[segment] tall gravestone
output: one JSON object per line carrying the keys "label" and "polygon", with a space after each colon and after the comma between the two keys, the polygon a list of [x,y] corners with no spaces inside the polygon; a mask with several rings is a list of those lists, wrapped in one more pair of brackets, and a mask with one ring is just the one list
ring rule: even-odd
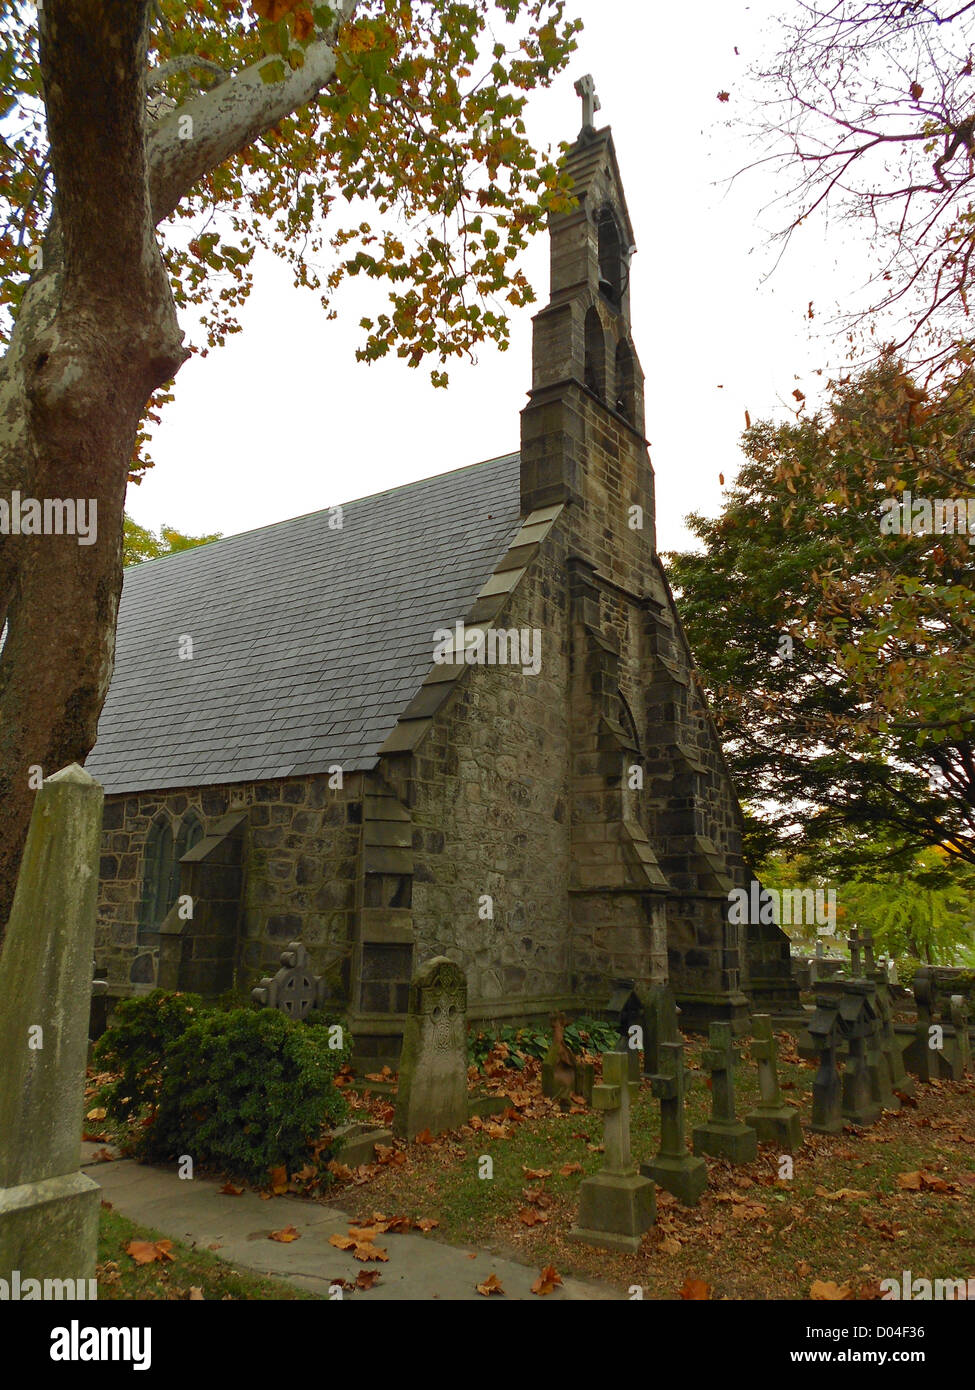
{"label": "tall gravestone", "polygon": [[433,1135],[464,1125],[468,1119],[466,1018],[467,1004],[467,982],[462,968],[445,957],[435,957],[420,968],[411,983],[400,1066],[393,1129],[395,1136],[411,1140],[426,1129]]}
{"label": "tall gravestone", "polygon": [[15,1269],[23,1280],[88,1280],[94,1278],[100,1187],[79,1170],[96,911],[103,792],[101,786],[76,764],[46,779],[37,794],[0,961],[0,1278],[9,1282]]}
{"label": "tall gravestone", "polygon": [[604,1159],[601,1171],[581,1182],[578,1220],[568,1233],[568,1239],[600,1247],[635,1253],[639,1249],[642,1235],[655,1221],[655,1196],[653,1183],[639,1173],[630,1152],[630,1105],[639,1095],[639,1082],[630,1079],[630,1056],[627,1050],[603,1054],[603,1083],[593,1087],[592,1104],[604,1114]]}
{"label": "tall gravestone", "polygon": [[777,1075],[777,1047],[773,1033],[771,1016],[767,1014],[754,1014],[752,1018],[754,1040],[751,1049],[758,1066],[760,1100],[754,1111],[745,1116],[747,1124],[757,1131],[759,1141],[776,1144],[786,1152],[793,1152],[802,1146],[801,1120],[798,1111],[784,1102]]}
{"label": "tall gravestone", "polygon": [[733,1043],[731,1024],[725,1022],[711,1022],[709,1030],[709,1047],[702,1053],[702,1065],[711,1075],[712,1114],[709,1121],[693,1129],[693,1145],[695,1154],[707,1153],[740,1164],[751,1162],[757,1156],[757,1134],[751,1127],[737,1120],[735,1112],[734,1067],[737,1056]]}
{"label": "tall gravestone", "polygon": [[644,1024],[644,1072],[649,1075],[661,1074],[662,1045],[680,1043],[679,1018],[680,1012],[673,989],[669,984],[658,984],[650,987],[646,994]]}
{"label": "tall gravestone", "polygon": [[819,1056],[819,1066],[813,1083],[811,1131],[818,1133],[837,1134],[843,1129],[842,1107],[842,1084],[837,1062],[837,1054],[842,1041],[838,999],[834,994],[817,995],[815,1011],[809,1024],[809,1032]]}
{"label": "tall gravestone", "polygon": [[661,1072],[652,1077],[652,1089],[661,1106],[661,1138],[659,1151],[650,1163],[641,1165],[641,1173],[668,1191],[684,1205],[696,1205],[707,1185],[707,1166],[704,1159],[690,1154],[686,1146],[684,1105],[686,1088],[683,1047],[682,1043],[662,1043],[660,1047]]}
{"label": "tall gravestone", "polygon": [[962,995],[951,995],[949,1002],[949,1011],[952,1024],[955,1030],[959,1069],[959,1080],[972,1070],[972,1054],[968,1016],[967,1000]]}
{"label": "tall gravestone", "polygon": [[843,982],[839,1005],[840,1024],[848,1047],[848,1055],[842,1078],[842,1114],[845,1119],[857,1125],[868,1126],[876,1122],[882,1113],[882,1103],[878,1097],[876,1039],[876,1018],[872,1007],[869,981],[855,979]]}

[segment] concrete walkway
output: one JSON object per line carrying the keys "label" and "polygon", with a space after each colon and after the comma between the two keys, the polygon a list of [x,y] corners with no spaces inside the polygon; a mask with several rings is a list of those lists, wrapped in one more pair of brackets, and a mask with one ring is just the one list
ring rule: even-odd
{"label": "concrete walkway", "polygon": [[[237,1197],[220,1194],[221,1181],[204,1177],[181,1180],[174,1169],[141,1164],[131,1160],[99,1161],[93,1156],[106,1145],[82,1144],[82,1167],[103,1189],[104,1199],[129,1220],[158,1230],[166,1237],[205,1249],[217,1243],[216,1255],[238,1269],[277,1277],[327,1298],[330,1283],[340,1277],[352,1283],[360,1270],[380,1270],[380,1278],[371,1290],[343,1294],[358,1300],[487,1300],[474,1287],[494,1273],[503,1285],[505,1300],[493,1294],[494,1301],[607,1300],[626,1296],[607,1287],[565,1277],[564,1285],[542,1299],[529,1292],[540,1270],[486,1251],[448,1245],[430,1235],[385,1233],[376,1241],[390,1255],[387,1263],[363,1263],[328,1243],[331,1234],[345,1235],[354,1218],[320,1203],[286,1195],[264,1200],[250,1190]],[[291,1225],[300,1232],[300,1239],[284,1244],[268,1239],[271,1232]]]}

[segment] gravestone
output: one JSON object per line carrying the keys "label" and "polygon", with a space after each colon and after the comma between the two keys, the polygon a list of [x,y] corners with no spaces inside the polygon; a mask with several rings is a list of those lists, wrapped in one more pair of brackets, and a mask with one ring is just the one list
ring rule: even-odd
{"label": "gravestone", "polygon": [[261,1005],[277,1009],[297,1020],[303,1020],[312,1009],[320,1008],[324,1004],[327,993],[326,982],[312,971],[306,949],[301,942],[292,942],[280,955],[281,967],[273,977],[264,977],[252,991],[252,998]]}
{"label": "gravestone", "polygon": [[568,1240],[634,1253],[640,1248],[642,1234],[655,1222],[655,1197],[653,1183],[639,1173],[630,1152],[630,1106],[639,1094],[639,1082],[630,1080],[628,1052],[619,1051],[603,1054],[603,1083],[593,1087],[593,1105],[604,1114],[604,1160],[601,1170],[581,1183],[578,1219],[568,1233]]}
{"label": "gravestone", "polygon": [[101,786],[79,766],[73,765],[46,779],[36,796],[0,962],[0,1279],[9,1282],[15,1269],[23,1280],[85,1280],[94,1279],[100,1194],[98,1185],[79,1170],[90,1003],[103,794]]}
{"label": "gravestone", "polygon": [[696,1205],[707,1185],[707,1166],[704,1160],[688,1153],[685,1137],[684,1099],[686,1088],[683,1047],[682,1043],[662,1043],[659,1048],[662,1072],[652,1077],[652,1092],[661,1103],[661,1139],[659,1152],[650,1163],[641,1165],[641,1173],[668,1191],[685,1205]]}
{"label": "gravestone", "polygon": [[871,1006],[869,982],[860,978],[844,982],[839,1004],[840,1025],[848,1046],[848,1055],[842,1078],[842,1114],[845,1119],[860,1126],[870,1126],[878,1120],[882,1112],[882,1103],[878,1096],[876,1073],[879,1062],[876,1051],[876,1017]]}
{"label": "gravestone", "polygon": [[818,1133],[833,1134],[840,1133],[843,1127],[842,1108],[842,1085],[837,1063],[837,1052],[842,1040],[839,1014],[838,999],[833,995],[819,995],[816,999],[816,1008],[809,1025],[809,1032],[819,1056],[819,1067],[813,1082],[811,1131]]}
{"label": "gravestone", "polygon": [[758,1065],[760,1100],[754,1111],[746,1115],[746,1123],[756,1131],[759,1141],[776,1144],[784,1152],[793,1152],[802,1146],[801,1121],[797,1110],[783,1101],[777,1074],[777,1046],[773,1035],[771,1015],[755,1013],[752,1017],[753,1037],[751,1052]]}
{"label": "gravestone", "polygon": [[644,1073],[650,1075],[662,1073],[662,1055],[660,1049],[663,1044],[681,1043],[679,1027],[679,1010],[674,992],[669,984],[657,984],[648,989],[645,1006],[644,1041]]}
{"label": "gravestone", "polygon": [[959,1066],[959,1079],[972,1070],[972,1055],[968,1016],[967,1001],[963,995],[951,995],[949,1003],[950,1015],[955,1032]]}
{"label": "gravestone", "polygon": [[709,1030],[709,1048],[702,1052],[702,1065],[711,1075],[712,1111],[710,1121],[693,1129],[693,1145],[695,1154],[705,1153],[725,1158],[736,1164],[748,1163],[757,1156],[757,1134],[751,1127],[737,1120],[735,1113],[734,1068],[737,1054],[733,1044],[731,1024],[725,1022],[711,1022]]}
{"label": "gravestone", "polygon": [[411,983],[399,1073],[393,1128],[395,1136],[411,1140],[426,1129],[433,1135],[465,1125],[468,1118],[466,1021],[467,987],[464,970],[445,957],[435,957],[419,969]]}
{"label": "gravestone", "polygon": [[905,1064],[922,1082],[959,1079],[961,1072],[956,1031],[951,1021],[950,999],[946,998],[941,983],[931,967],[920,967],[914,975],[913,986],[917,1015],[914,1037],[903,1054]]}
{"label": "gravestone", "polygon": [[899,1096],[912,1097],[916,1089],[914,1081],[905,1070],[902,1051],[894,1028],[894,1005],[886,969],[874,961],[872,932],[868,930],[863,933],[867,972],[867,976],[875,985],[875,1001],[878,1017],[880,1044],[887,1073],[886,1080],[889,1086],[889,1093],[897,1103],[884,1108],[900,1109]]}

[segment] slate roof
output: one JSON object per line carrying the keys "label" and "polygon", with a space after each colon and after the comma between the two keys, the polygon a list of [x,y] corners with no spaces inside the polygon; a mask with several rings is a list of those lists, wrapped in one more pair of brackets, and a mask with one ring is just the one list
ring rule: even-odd
{"label": "slate roof", "polygon": [[[520,524],[519,455],[511,454],[343,505],[342,530],[328,529],[328,509],[132,567],[126,571],[119,615],[115,672],[86,767],[109,794],[278,778],[324,771],[337,762],[348,772],[375,766],[379,749],[432,666],[433,631],[463,618]],[[177,658],[182,635],[193,637],[193,659]]]}

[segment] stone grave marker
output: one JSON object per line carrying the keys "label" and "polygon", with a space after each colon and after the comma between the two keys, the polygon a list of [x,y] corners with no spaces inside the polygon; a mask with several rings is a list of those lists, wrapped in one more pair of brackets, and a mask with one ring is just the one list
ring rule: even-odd
{"label": "stone grave marker", "polygon": [[101,786],[79,766],[72,765],[46,779],[37,792],[0,963],[0,1278],[10,1282],[15,1269],[23,1280],[93,1280],[101,1188],[79,1169],[96,913],[103,794]]}
{"label": "stone grave marker", "polygon": [[410,985],[408,1013],[405,1026],[393,1126],[395,1136],[410,1140],[427,1129],[433,1136],[458,1127],[468,1121],[466,1013],[467,1009],[467,982],[462,968],[445,957],[435,957],[419,969]]}
{"label": "stone grave marker", "polygon": [[949,1002],[950,1016],[955,1030],[960,1074],[959,1079],[972,1070],[972,1055],[968,1016],[967,1000],[961,995],[952,995]]}
{"label": "stone grave marker", "polygon": [[871,1126],[882,1114],[882,1105],[876,1094],[878,1087],[873,1074],[879,1064],[875,1050],[876,1037],[875,1018],[869,998],[870,988],[869,982],[859,979],[844,982],[839,1005],[840,1024],[848,1047],[848,1056],[842,1077],[842,1114],[845,1119],[860,1126]]}
{"label": "stone grave marker", "polygon": [[314,1009],[320,1008],[325,1001],[327,992],[326,982],[314,973],[310,965],[307,950],[301,942],[292,942],[280,955],[281,967],[273,977],[264,977],[252,991],[252,998],[261,1005],[277,1009],[297,1020],[302,1020]]}
{"label": "stone grave marker", "polygon": [[704,1159],[690,1154],[686,1146],[684,1103],[686,1088],[683,1045],[679,1043],[661,1043],[659,1047],[662,1072],[652,1077],[652,1092],[661,1103],[661,1141],[659,1151],[650,1163],[641,1165],[641,1173],[669,1192],[685,1205],[696,1205],[707,1185],[707,1166]]}
{"label": "stone grave marker", "polygon": [[809,1025],[809,1032],[819,1053],[819,1066],[813,1084],[811,1131],[818,1133],[833,1134],[840,1133],[843,1127],[842,1108],[842,1084],[837,1062],[837,1052],[842,1040],[838,1002],[835,995],[821,995],[816,998],[816,1008]]}
{"label": "stone grave marker", "polygon": [[897,1037],[894,1025],[894,1005],[886,970],[875,962],[872,932],[868,930],[863,933],[867,975],[875,987],[874,1001],[878,1017],[879,1038],[886,1074],[884,1081],[884,1094],[895,1102],[884,1107],[896,1110],[900,1108],[899,1096],[914,1096],[916,1088],[914,1080],[905,1070],[902,1050]]}
{"label": "stone grave marker", "polygon": [[630,1152],[630,1107],[639,1094],[639,1082],[629,1079],[629,1059],[626,1051],[603,1054],[603,1082],[593,1087],[593,1106],[603,1112],[605,1156],[601,1170],[581,1183],[578,1218],[568,1233],[568,1240],[634,1253],[640,1248],[642,1234],[655,1222],[655,1196],[653,1183],[639,1173]]}
{"label": "stone grave marker", "polygon": [[778,1145],[784,1152],[793,1152],[802,1146],[801,1120],[798,1111],[784,1102],[777,1075],[777,1045],[773,1035],[771,1015],[755,1013],[752,1017],[753,1037],[751,1052],[758,1065],[760,1100],[754,1111],[746,1115],[746,1123],[756,1131],[760,1141]]}
{"label": "stone grave marker", "polygon": [[757,1156],[757,1134],[751,1127],[737,1120],[735,1110],[734,1067],[738,1055],[733,1045],[731,1024],[725,1022],[711,1022],[709,1030],[709,1047],[702,1052],[702,1065],[711,1075],[712,1112],[710,1120],[693,1130],[693,1145],[695,1154],[710,1154],[741,1165],[752,1161]]}
{"label": "stone grave marker", "polygon": [[644,1047],[644,1073],[648,1075],[661,1074],[662,1070],[660,1049],[663,1044],[680,1043],[679,1018],[680,1013],[673,990],[669,984],[656,984],[648,990],[645,1006]]}

